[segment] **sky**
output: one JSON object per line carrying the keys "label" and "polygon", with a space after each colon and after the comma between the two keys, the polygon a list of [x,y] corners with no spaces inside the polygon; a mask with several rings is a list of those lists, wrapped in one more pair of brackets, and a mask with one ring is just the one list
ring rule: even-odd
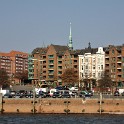
{"label": "sky", "polygon": [[0,52],[9,52],[12,50],[20,51],[30,53],[37,47],[42,47],[47,46],[51,44],[58,45],[67,45],[69,41],[70,21],[71,23],[72,34],[73,48],[76,49],[83,49],[87,47],[89,42],[91,43],[91,47],[94,48],[101,47],[105,47],[109,45],[122,45],[124,42],[124,0],[0,0]]}

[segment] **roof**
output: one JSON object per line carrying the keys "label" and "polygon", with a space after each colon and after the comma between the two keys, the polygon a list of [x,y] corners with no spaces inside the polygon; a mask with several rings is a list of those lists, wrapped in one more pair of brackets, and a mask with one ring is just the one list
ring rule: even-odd
{"label": "roof", "polygon": [[68,50],[70,49],[66,46],[56,45],[51,44],[54,48],[57,53],[61,51],[63,52],[67,50]]}
{"label": "roof", "polygon": [[12,57],[18,55],[28,56],[28,53],[21,52],[19,51],[15,51],[13,50],[8,53],[4,53],[0,52],[0,56],[8,56]]}
{"label": "roof", "polygon": [[56,45],[51,44],[51,46],[53,46],[56,52],[56,54],[61,55],[63,55],[65,52],[66,51],[70,49],[66,46]]}
{"label": "roof", "polygon": [[123,47],[124,49],[124,44],[120,46],[109,45],[108,47],[104,47],[104,50],[105,52],[108,51],[113,48],[116,48],[116,50],[121,51],[122,49]]}
{"label": "roof", "polygon": [[45,54],[46,53],[48,48],[35,48],[32,52],[32,54],[37,54],[35,53],[41,54]]}
{"label": "roof", "polygon": [[98,48],[94,48],[88,49],[90,48],[86,48],[81,50],[80,55],[85,55],[83,54],[88,53],[95,54],[98,50]]}

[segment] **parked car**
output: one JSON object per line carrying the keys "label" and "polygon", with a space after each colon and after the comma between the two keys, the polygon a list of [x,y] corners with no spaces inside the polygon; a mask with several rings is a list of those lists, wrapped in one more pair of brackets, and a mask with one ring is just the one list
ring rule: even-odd
{"label": "parked car", "polygon": [[25,90],[21,90],[18,92],[22,95],[23,95],[27,92]]}
{"label": "parked car", "polygon": [[52,97],[55,98],[61,98],[61,96],[60,92],[54,92]]}
{"label": "parked car", "polygon": [[50,94],[50,92],[45,92],[43,93],[47,96],[45,97],[51,97]]}
{"label": "parked car", "polygon": [[41,98],[46,98],[46,96],[45,92],[41,91],[40,90],[38,96]]}
{"label": "parked car", "polygon": [[12,98],[15,98],[16,92],[17,91],[10,91],[10,96],[11,94]]}
{"label": "parked car", "polygon": [[77,91],[69,91],[69,93],[71,96],[72,97],[77,97],[78,95]]}
{"label": "parked car", "polygon": [[74,91],[78,91],[78,87],[73,87],[69,88],[69,90]]}
{"label": "parked car", "polygon": [[58,86],[54,89],[61,90],[63,90],[63,87],[62,86]]}
{"label": "parked car", "polygon": [[91,97],[91,94],[89,92],[85,91],[81,91],[80,93],[79,91],[79,97]]}
{"label": "parked car", "polygon": [[124,96],[124,92],[123,91],[121,95]]}
{"label": "parked car", "polygon": [[25,94],[25,98],[33,98],[33,94]]}
{"label": "parked car", "polygon": [[66,91],[62,93],[62,98],[70,98],[71,96],[68,91]]}
{"label": "parked car", "polygon": [[120,95],[119,91],[115,91],[114,94],[114,96],[120,96]]}
{"label": "parked car", "polygon": [[5,94],[4,94],[3,98],[12,98],[12,95],[9,93]]}
{"label": "parked car", "polygon": [[58,89],[54,88],[56,89],[50,89],[50,93],[49,93],[52,98],[54,92],[58,92]]}
{"label": "parked car", "polygon": [[93,95],[93,91],[88,91],[88,92],[92,97]]}

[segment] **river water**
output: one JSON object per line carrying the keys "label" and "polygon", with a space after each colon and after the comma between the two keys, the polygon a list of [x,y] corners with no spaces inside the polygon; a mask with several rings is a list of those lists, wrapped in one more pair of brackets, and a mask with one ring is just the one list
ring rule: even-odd
{"label": "river water", "polygon": [[61,114],[1,114],[0,117],[0,124],[124,124],[124,115],[99,115],[87,114],[89,115],[83,114],[67,114],[69,115]]}

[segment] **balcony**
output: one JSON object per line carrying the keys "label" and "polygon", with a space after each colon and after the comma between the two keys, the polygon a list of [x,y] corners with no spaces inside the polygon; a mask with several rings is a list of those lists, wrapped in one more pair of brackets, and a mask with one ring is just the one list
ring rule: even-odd
{"label": "balcony", "polygon": [[54,65],[54,63],[52,62],[50,62],[49,65]]}
{"label": "balcony", "polygon": [[117,63],[122,63],[122,61],[121,60],[117,60]]}
{"label": "balcony", "polygon": [[34,73],[29,71],[28,72],[29,75]]}
{"label": "balcony", "polygon": [[117,69],[122,69],[121,63],[118,63],[117,65]]}
{"label": "balcony", "polygon": [[110,63],[109,60],[106,60],[105,63],[108,64]]}
{"label": "balcony", "polygon": [[45,65],[46,63],[46,61],[42,61],[44,62],[41,64]]}
{"label": "balcony", "polygon": [[59,65],[58,70],[62,70],[62,66],[60,66]]}
{"label": "balcony", "polygon": [[49,60],[50,59],[53,59],[54,57],[54,55],[48,55]]}
{"label": "balcony", "polygon": [[117,66],[117,69],[120,70],[123,68],[121,66]]}
{"label": "balcony", "polygon": [[47,75],[54,75],[54,73],[50,73]]}
{"label": "balcony", "polygon": [[48,70],[54,70],[54,68],[48,68]]}
{"label": "balcony", "polygon": [[109,59],[109,55],[107,55],[104,57]]}
{"label": "balcony", "polygon": [[58,61],[58,64],[62,64],[62,61]]}
{"label": "balcony", "polygon": [[109,70],[109,66],[105,66],[105,69],[108,70]]}
{"label": "balcony", "polygon": [[117,75],[122,75],[122,72],[121,71],[117,71]]}

